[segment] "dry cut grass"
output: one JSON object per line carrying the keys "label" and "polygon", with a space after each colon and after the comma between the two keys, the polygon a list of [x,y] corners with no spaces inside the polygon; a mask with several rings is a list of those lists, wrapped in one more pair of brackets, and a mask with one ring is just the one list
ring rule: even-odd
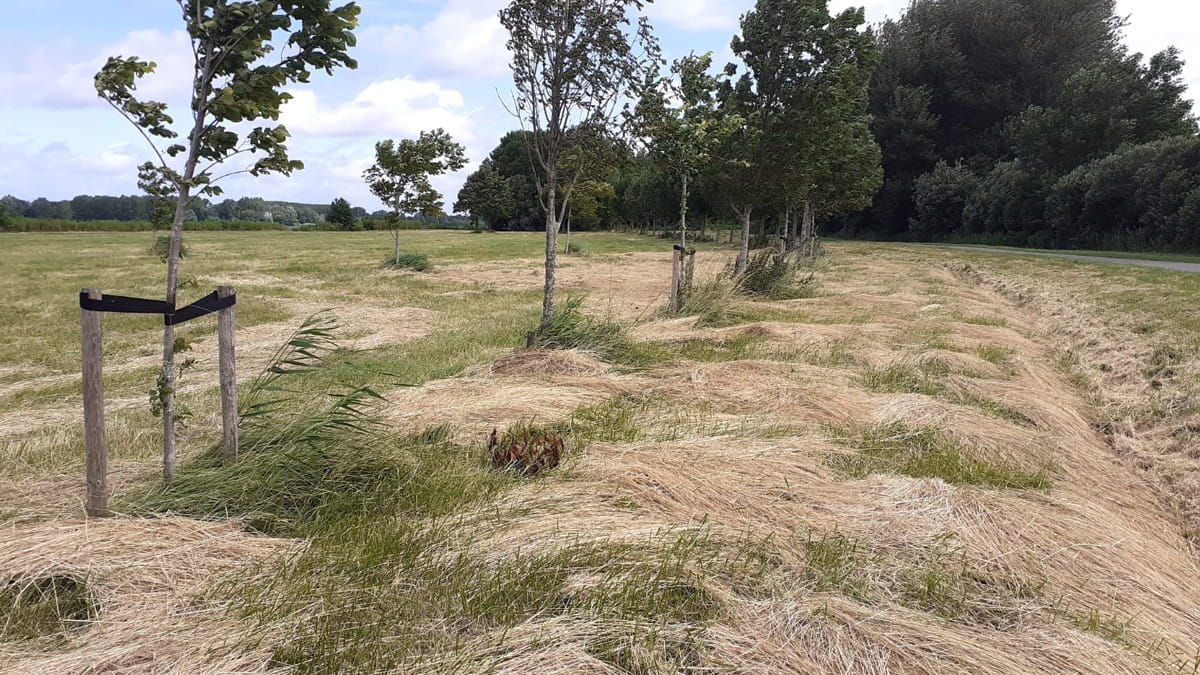
{"label": "dry cut grass", "polygon": [[[1200,567],[1174,511],[1096,429],[1104,415],[1055,360],[1060,336],[1047,332],[1043,314],[903,248],[837,244],[817,271],[818,297],[748,302],[716,324],[643,312],[667,285],[652,254],[571,260],[597,288],[584,305],[596,316],[642,319],[626,336],[643,357],[634,364],[583,351],[515,350],[525,326],[507,314],[471,336],[491,346],[448,367],[432,367],[435,333],[406,346],[412,378],[387,391],[382,415],[395,433],[429,441],[420,455],[395,454],[414,478],[404,509],[372,507],[288,541],[246,535],[229,523],[168,519],[45,522],[11,527],[0,546],[0,570],[20,575],[78,575],[99,599],[96,620],[57,644],[0,642],[0,668],[84,673],[98,661],[113,671],[252,672],[288,668],[294,672],[663,673],[1193,672],[1200,661]],[[505,259],[437,265],[437,297],[464,304],[443,309],[442,330],[490,322],[485,285],[537,279]],[[563,465],[536,478],[519,479],[489,468],[483,441],[491,429],[533,423],[564,438]],[[351,355],[334,369],[345,376],[387,366]],[[164,635],[150,660],[135,661],[157,632]],[[610,312],[605,296],[637,310]],[[719,270],[726,253],[701,253]],[[420,474],[422,462],[455,470]]]}

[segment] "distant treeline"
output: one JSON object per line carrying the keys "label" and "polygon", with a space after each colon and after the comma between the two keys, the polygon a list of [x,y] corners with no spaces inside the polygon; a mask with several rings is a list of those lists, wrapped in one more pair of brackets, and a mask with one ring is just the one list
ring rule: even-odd
{"label": "distant treeline", "polygon": [[[81,221],[57,219],[15,218],[0,218],[0,232],[148,232],[156,229],[149,221],[131,221],[103,220]],[[346,230],[328,223],[299,225],[292,227],[279,223],[237,220],[189,221],[185,226],[186,231],[261,231],[294,229],[299,231],[312,230]],[[471,229],[471,225],[467,219],[451,217],[443,219],[430,220],[424,223],[408,220],[400,221],[398,229],[414,230],[421,229]],[[385,219],[368,217],[358,221],[352,230],[386,230],[393,228]],[[161,225],[158,230],[165,231]]]}
{"label": "distant treeline", "polygon": [[[79,221],[55,219],[37,219],[20,217],[0,222],[0,232],[148,232],[155,229],[149,221],[127,221],[107,220]],[[188,222],[185,228],[190,231],[243,231],[288,230],[287,226],[277,223],[246,221],[229,221],[212,220]]]}
{"label": "distant treeline", "polygon": [[883,152],[885,183],[869,211],[834,224],[836,232],[851,237],[924,241],[965,241],[1040,247],[1180,251],[1200,251],[1200,135],[1182,76],[1183,60],[1174,47],[1149,57],[1131,52],[1122,44],[1124,20],[1115,13],[1115,0],[915,0],[901,19],[885,23],[879,30],[881,60],[872,82],[871,107],[874,134]]}
{"label": "distant treeline", "polygon": [[[28,201],[10,195],[0,198],[0,218],[26,218],[40,220],[91,222],[90,221],[148,222],[153,218],[155,201],[153,197],[142,195],[109,196],[99,195],[81,195],[68,200],[52,201],[42,197]],[[237,199],[227,199],[216,204],[200,197],[194,201],[186,217],[187,221],[238,221],[275,223],[292,226],[309,223],[313,224],[322,223],[330,206],[265,200],[261,198],[248,197]],[[356,217],[368,217],[366,210],[358,208]]]}
{"label": "distant treeline", "polygon": [[[52,201],[42,197],[28,202],[10,195],[0,198],[0,231],[21,232],[149,231],[156,228],[150,223],[154,210],[154,198],[147,196],[78,196],[70,200]],[[228,199],[216,204],[198,198],[185,216],[185,229],[193,231],[239,231],[283,229],[340,229],[359,230],[388,229],[384,211],[369,213],[361,207],[349,207],[351,227],[326,222],[331,206],[266,200],[261,198]],[[399,226],[404,229],[437,228],[466,228],[471,226],[466,218],[453,216],[415,221],[405,221]],[[168,229],[164,223],[157,229]]]}

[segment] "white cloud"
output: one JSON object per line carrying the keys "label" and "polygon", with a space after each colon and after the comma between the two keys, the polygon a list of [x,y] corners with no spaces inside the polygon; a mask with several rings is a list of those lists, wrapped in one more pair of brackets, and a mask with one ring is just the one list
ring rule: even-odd
{"label": "white cloud", "polygon": [[76,151],[65,143],[55,142],[39,148],[27,143],[14,144],[0,143],[0,193],[13,194],[26,200],[44,196],[51,199],[68,199],[79,194],[129,194],[138,192],[136,185],[136,167],[141,161],[128,144],[110,146],[91,153]]}
{"label": "white cloud", "polygon": [[647,15],[655,22],[668,24],[686,31],[694,31],[727,30],[731,36],[736,32],[740,15],[753,7],[753,0],[658,0],[646,8]]}
{"label": "white cloud", "polygon": [[190,45],[185,31],[142,30],[132,32],[119,42],[101,47],[85,55],[70,43],[36,47],[25,56],[23,67],[0,70],[0,104],[19,106],[42,106],[54,108],[67,108],[101,105],[94,89],[93,78],[110,56],[137,57],[157,64],[157,72],[139,82],[138,95],[143,98],[163,101],[175,105],[184,105],[188,101],[192,67]]}
{"label": "white cloud", "polygon": [[504,3],[493,0],[451,0],[433,19],[419,28],[410,25],[388,26],[371,26],[360,31],[359,44],[364,51],[404,58],[415,62],[417,76],[428,77],[492,78],[507,73],[508,55],[506,47],[507,35],[498,18],[498,11]]}
{"label": "white cloud", "polygon": [[460,140],[469,140],[473,138],[469,116],[462,111],[464,99],[458,91],[444,88],[438,83],[402,78],[370,84],[351,101],[331,106],[324,105],[315,93],[309,90],[293,92],[294,98],[284,106],[280,120],[294,134],[343,137],[405,135],[415,135],[421,131],[442,128]]}

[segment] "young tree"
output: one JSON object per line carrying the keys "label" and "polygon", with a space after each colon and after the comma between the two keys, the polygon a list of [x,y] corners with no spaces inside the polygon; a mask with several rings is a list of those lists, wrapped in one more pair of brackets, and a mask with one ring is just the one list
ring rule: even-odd
{"label": "young tree", "polygon": [[351,206],[347,200],[339,197],[332,202],[329,210],[326,216],[326,222],[345,231],[354,230],[356,221]]}
{"label": "young tree", "polygon": [[[761,108],[748,75],[743,75],[735,84],[730,81],[722,82],[720,113],[730,130],[716,147],[704,177],[710,189],[724,196],[729,206],[741,222],[741,242],[734,269],[735,276],[743,274],[748,263],[751,226],[754,211],[777,195],[777,189],[770,181],[770,142],[766,129],[768,121],[766,111]],[[736,73],[732,66],[727,66],[726,73],[730,76]]]}
{"label": "young tree", "polygon": [[878,60],[872,33],[860,29],[865,22],[863,9],[848,9],[835,16],[828,11],[828,0],[758,0],[754,9],[742,17],[741,34],[733,39],[732,48],[750,70],[745,90],[752,93],[769,144],[763,156],[768,181],[783,199],[785,210],[794,202],[803,206],[802,248],[809,251],[815,235],[814,218],[817,212],[827,215],[864,207],[877,191],[882,180],[880,152],[869,130],[868,86]]}
{"label": "young tree", "polygon": [[674,62],[670,76],[648,87],[638,107],[638,116],[642,131],[648,140],[650,155],[663,170],[677,178],[680,184],[679,214],[681,246],[687,246],[687,218],[691,184],[697,174],[711,159],[711,154],[737,127],[737,117],[723,117],[718,114],[716,95],[719,84],[718,79],[708,74],[713,59],[710,52],[699,56],[693,54]]}
{"label": "young tree", "polygon": [[560,0],[513,0],[500,14],[500,21],[510,33],[509,47],[514,84],[512,113],[523,123],[539,201],[545,216],[546,241],[543,309],[540,326],[543,330],[553,318],[557,257],[557,236],[584,167],[580,163],[573,171],[565,167],[563,161],[571,130],[582,125],[607,126],[621,97],[637,99],[647,61],[659,62],[657,42],[645,17],[639,18],[635,35],[627,34],[629,11],[643,9],[644,0],[594,0],[564,2]]}
{"label": "young tree", "polygon": [[496,169],[491,161],[485,160],[477,171],[469,176],[460,190],[453,208],[455,212],[468,214],[474,227],[479,228],[481,223],[492,229],[498,222],[511,218],[515,210],[515,202],[511,184]]}
{"label": "young tree", "polygon": [[396,265],[400,260],[400,222],[403,215],[417,215],[421,217],[438,217],[444,215],[442,196],[430,185],[430,177],[461,169],[466,163],[464,147],[457,143],[441,128],[430,132],[421,132],[418,140],[406,139],[398,141],[386,140],[376,143],[376,162],[364,172],[363,176],[371,192],[389,208],[389,225],[393,232],[395,246],[394,257]]}
{"label": "young tree", "polygon": [[[238,125],[279,118],[281,106],[292,97],[283,90],[288,84],[308,82],[312,72],[320,69],[331,75],[334,68],[357,66],[347,52],[354,44],[359,7],[352,3],[333,9],[330,0],[291,0],[287,2],[216,0],[177,0],[194,54],[190,118],[182,144],[177,141],[162,149],[155,139],[173,140],[180,137],[165,103],[136,98],[137,80],[154,72],[156,64],[133,57],[111,57],[94,79],[98,95],[134,125],[153,149],[159,165],[175,184],[176,199],[168,260],[166,302],[173,307],[177,300],[179,257],[185,218],[196,197],[220,194],[219,180],[243,172],[256,176],[274,173],[288,175],[304,166],[289,157],[286,141],[289,134],[282,125],[264,125],[245,131]],[[164,481],[172,481],[176,466],[174,328],[164,328],[162,369],[157,390],[163,407]],[[260,155],[251,165],[214,175],[221,164],[244,153]],[[178,160],[178,169],[171,168],[171,159]],[[268,58],[279,46],[282,54]]]}

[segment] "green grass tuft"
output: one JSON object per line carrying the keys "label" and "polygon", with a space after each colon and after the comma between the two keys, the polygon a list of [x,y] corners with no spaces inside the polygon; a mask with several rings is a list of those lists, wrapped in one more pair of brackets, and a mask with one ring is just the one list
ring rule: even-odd
{"label": "green grass tuft", "polygon": [[870,427],[834,429],[834,440],[856,452],[831,454],[826,460],[829,466],[853,478],[861,478],[880,473],[900,474],[915,478],[938,478],[950,484],[1003,489],[1048,490],[1051,486],[1051,471],[1048,465],[1032,472],[1012,463],[988,460],[980,456],[978,451],[939,429],[928,427],[910,428],[900,422]]}
{"label": "green grass tuft", "polygon": [[[274,638],[276,664],[294,667],[298,673],[361,671],[420,671],[423,664],[460,654],[466,644],[502,633],[531,619],[568,615],[587,618],[617,628],[589,647],[618,661],[628,644],[632,653],[656,652],[652,644],[685,630],[700,631],[722,614],[720,602],[704,583],[705,578],[755,579],[760,573],[752,556],[723,556],[721,545],[704,532],[665,533],[648,540],[578,544],[550,550],[513,553],[499,559],[467,551],[480,549],[479,542],[464,541],[463,524],[444,520],[393,518],[364,519],[319,535],[308,549],[247,587],[244,581],[231,581],[227,592],[237,599],[233,609],[276,637],[282,626],[286,639]],[[696,644],[691,656],[700,658],[702,651]]]}
{"label": "green grass tuft", "polygon": [[402,254],[398,257],[390,256],[384,263],[385,267],[397,269],[406,269],[419,272],[424,272],[432,269],[432,265],[429,260],[427,255],[421,254]]}
{"label": "green grass tuft", "polygon": [[868,390],[879,393],[922,394],[929,396],[937,396],[945,392],[945,386],[939,379],[949,374],[949,369],[943,362],[935,360],[926,360],[919,364],[895,364],[882,369],[869,369],[860,376],[859,381]]}
{"label": "green grass tuft", "polygon": [[0,642],[11,641],[24,641],[45,638],[62,638],[72,629],[80,628],[95,619],[99,610],[97,603],[84,581],[70,576],[52,576],[48,577],[16,577],[5,580],[0,579]]}
{"label": "green grass tuft", "polygon": [[976,354],[982,359],[994,365],[1005,367],[1009,367],[1013,359],[1017,354],[1016,350],[1007,347],[996,345],[983,345],[976,350]]}

